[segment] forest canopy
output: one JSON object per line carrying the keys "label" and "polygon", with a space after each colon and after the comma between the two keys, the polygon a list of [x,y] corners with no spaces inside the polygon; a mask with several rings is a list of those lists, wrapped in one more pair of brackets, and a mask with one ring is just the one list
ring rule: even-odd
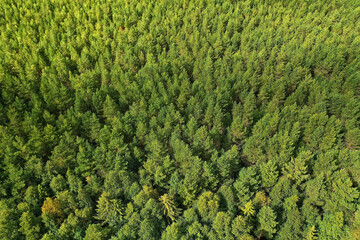
{"label": "forest canopy", "polygon": [[224,239],[228,240],[281,239],[331,240],[360,238],[360,0],[303,1],[293,0],[97,0],[0,0],[0,239],[15,240],[59,240],[63,239],[106,240],[144,239],[153,240]]}

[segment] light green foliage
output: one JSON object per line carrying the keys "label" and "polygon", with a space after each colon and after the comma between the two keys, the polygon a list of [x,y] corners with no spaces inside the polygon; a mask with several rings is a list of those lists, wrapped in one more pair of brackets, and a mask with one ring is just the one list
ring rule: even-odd
{"label": "light green foliage", "polygon": [[228,214],[230,213],[224,212],[218,212],[213,222],[212,226],[216,233],[217,239],[225,239],[230,240],[234,239],[231,232],[231,221],[232,223],[231,215]]}
{"label": "light green foliage", "polygon": [[323,219],[319,224],[319,236],[318,234],[319,239],[341,239],[345,237],[345,233],[343,228],[344,224],[344,216],[343,212],[336,212],[333,214],[325,214]]}
{"label": "light green foliage", "polygon": [[354,187],[352,182],[348,174],[345,170],[341,170],[333,174],[333,179],[331,187],[332,191],[330,194],[330,199],[327,199],[324,209],[331,212],[338,211],[348,211],[353,212],[357,209],[355,209],[355,204],[354,204],[356,200],[359,196],[359,191]]}
{"label": "light green foliage", "polygon": [[108,230],[101,227],[101,225],[97,224],[92,224],[91,226],[90,224],[85,233],[85,235],[84,240],[95,240],[99,239],[100,240],[104,240],[108,238],[109,231]]}
{"label": "light green foliage", "polygon": [[270,160],[269,162],[261,164],[260,166],[260,170],[261,176],[262,186],[266,188],[269,188],[275,185],[278,179],[278,175],[279,175],[276,168],[276,165]]}
{"label": "light green foliage", "polygon": [[23,212],[20,218],[20,224],[21,228],[19,229],[26,237],[26,239],[38,239],[40,236],[40,219],[34,216],[32,212],[26,211],[27,212]]}
{"label": "light green foliage", "polygon": [[113,199],[111,198],[109,193],[105,192],[100,196],[100,197],[97,203],[97,208],[96,213],[97,211],[96,219],[103,221],[104,223],[115,224],[121,221],[122,219],[123,212],[121,200],[117,199]]}
{"label": "light green foliage", "polygon": [[253,226],[250,222],[248,217],[246,217],[239,215],[233,220],[232,225],[232,233],[235,237],[237,239],[253,239],[250,233],[253,228]]}
{"label": "light green foliage", "polygon": [[295,182],[296,185],[299,185],[305,181],[310,177],[307,173],[307,167],[306,165],[309,160],[312,157],[310,151],[306,151],[308,152],[303,152],[299,153],[298,157],[294,159],[294,158],[291,159],[289,163],[285,164],[285,166],[283,170],[284,175]]}
{"label": "light green foliage", "polygon": [[213,192],[207,191],[209,192],[204,192],[199,198],[197,205],[198,210],[200,215],[203,219],[205,221],[212,221],[215,217],[218,211],[219,205],[219,200],[220,200],[217,194],[211,193]]}
{"label": "light green foliage", "polygon": [[167,226],[167,227],[163,233],[161,239],[164,240],[173,240],[171,239],[177,240],[181,239],[181,237],[183,233],[181,228],[181,224],[179,223],[173,222],[171,225]]}

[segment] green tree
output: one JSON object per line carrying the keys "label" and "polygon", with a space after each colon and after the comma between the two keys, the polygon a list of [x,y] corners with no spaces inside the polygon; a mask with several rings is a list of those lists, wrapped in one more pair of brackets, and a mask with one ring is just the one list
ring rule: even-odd
{"label": "green tree", "polygon": [[345,233],[343,229],[344,223],[344,214],[341,212],[337,212],[333,213],[329,213],[325,214],[323,219],[319,224],[319,236],[318,234],[319,239],[342,239],[345,235]]}
{"label": "green tree", "polygon": [[98,200],[96,212],[97,212],[96,219],[102,220],[104,223],[108,223],[111,225],[118,224],[122,221],[123,213],[123,207],[120,199],[112,199],[109,193],[105,192],[103,192]]}
{"label": "green tree", "polygon": [[232,220],[231,215],[225,212],[218,212],[213,222],[212,226],[216,233],[217,238],[220,239],[225,239],[229,240],[234,239],[232,234],[231,231],[231,222]]}
{"label": "green tree", "polygon": [[271,239],[276,232],[277,231],[276,227],[278,223],[276,221],[276,216],[274,212],[270,207],[266,206],[261,208],[258,214],[257,219],[259,226],[257,230],[257,234],[259,238],[263,236],[267,238],[267,239]]}
{"label": "green tree", "polygon": [[234,187],[236,191],[237,196],[239,200],[238,204],[240,207],[244,205],[249,202],[259,187],[259,183],[256,171],[255,172],[254,168],[249,167],[247,168],[242,168],[240,172],[239,171],[239,176],[234,184]]}
{"label": "green tree", "polygon": [[174,222],[172,224],[168,226],[162,234],[161,240],[169,240],[173,239],[176,240],[180,240],[183,235],[184,235],[182,227],[180,223]]}
{"label": "green tree", "polygon": [[209,192],[204,192],[199,198],[197,204],[197,208],[199,212],[200,215],[204,221],[208,222],[212,221],[215,217],[218,211],[219,207],[219,203],[220,199],[217,194],[207,191]]}
{"label": "green tree", "polygon": [[306,163],[312,156],[309,150],[308,152],[303,152],[299,153],[298,157],[294,159],[293,157],[290,162],[287,164],[285,164],[285,166],[283,170],[285,176],[294,181],[296,185],[299,185],[305,181],[310,177],[307,173],[307,168]]}
{"label": "green tree", "polygon": [[283,216],[285,220],[278,233],[279,239],[302,239],[303,216],[302,216],[300,211],[297,206],[299,199],[297,195],[293,195],[285,199]]}
{"label": "green tree", "polygon": [[233,220],[232,225],[232,233],[235,237],[236,239],[240,239],[247,240],[254,239],[250,234],[253,228],[253,224],[251,224],[251,222],[248,217],[246,217],[239,215]]}
{"label": "green tree", "polygon": [[260,173],[262,184],[261,182],[262,187],[268,188],[268,189],[274,186],[276,183],[278,179],[279,174],[277,171],[277,170],[276,166],[274,162],[270,160],[270,161],[261,164],[260,167]]}
{"label": "green tree", "polygon": [[18,239],[20,238],[19,225],[17,212],[14,210],[17,208],[11,207],[11,203],[5,200],[6,199],[1,199],[3,200],[0,200],[0,237],[4,239]]}
{"label": "green tree", "polygon": [[105,228],[104,228],[99,224],[90,224],[85,233],[85,235],[84,240],[93,240],[100,239],[98,240],[108,239],[109,235],[109,230]]}
{"label": "green tree", "polygon": [[40,226],[41,221],[38,217],[34,216],[34,215],[32,212],[28,211],[24,212],[23,212],[19,220],[20,220],[20,227],[19,231],[23,233],[26,237],[26,239],[39,239],[41,235],[41,224]]}

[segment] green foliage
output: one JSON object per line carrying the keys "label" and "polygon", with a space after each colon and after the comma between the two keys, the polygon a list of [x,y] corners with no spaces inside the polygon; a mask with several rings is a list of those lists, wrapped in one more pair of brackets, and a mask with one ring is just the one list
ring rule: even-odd
{"label": "green foliage", "polygon": [[225,239],[229,240],[233,239],[233,237],[231,231],[231,222],[232,220],[231,215],[225,212],[219,212],[216,216],[213,222],[212,226],[215,231],[217,239]]}
{"label": "green foliage", "polygon": [[4,200],[0,200],[0,237],[4,239],[18,239],[19,237],[20,232],[18,231],[19,227],[19,220],[17,210],[13,205],[12,207],[10,203]]}
{"label": "green foliage", "polygon": [[84,240],[97,240],[95,239],[103,240],[108,239],[109,233],[110,232],[106,229],[105,229],[98,224],[92,224],[91,226],[90,224],[85,233],[85,235]]}
{"label": "green foliage", "polygon": [[290,162],[286,164],[283,170],[284,175],[288,177],[289,179],[293,180],[296,185],[300,185],[300,184],[308,179],[309,175],[308,176],[307,171],[306,160],[307,162],[311,158],[311,154],[309,150],[308,152],[303,152],[299,153],[298,157],[294,159],[293,157]]}
{"label": "green foliage", "polygon": [[276,220],[276,216],[273,210],[269,207],[266,206],[261,208],[258,214],[258,220],[259,226],[257,230],[259,238],[260,237],[262,236],[268,238],[266,239],[271,239],[276,232],[276,227],[277,223]]}
{"label": "green foliage", "polygon": [[278,179],[278,175],[279,175],[276,168],[276,165],[271,160],[266,163],[261,164],[260,167],[260,172],[261,176],[262,186],[266,188],[270,188],[274,186],[276,183]]}
{"label": "green foliage", "polygon": [[2,0],[0,4],[0,239],[182,239],[360,239],[359,209],[360,163],[360,40],[359,36],[360,2],[353,0],[286,1],[244,0],[144,1],[106,0],[94,1]]}
{"label": "green foliage", "polygon": [[114,224],[118,224],[116,223],[121,222],[123,213],[121,200],[117,199],[111,199],[110,194],[106,192],[102,193],[98,201],[97,206],[97,212],[96,219],[101,220],[105,223]]}
{"label": "green foliage", "polygon": [[248,203],[255,194],[258,189],[259,185],[258,177],[256,171],[252,168],[242,168],[240,172],[236,182],[234,183],[234,187],[236,191],[239,202],[238,204],[240,207]]}
{"label": "green foliage", "polygon": [[23,212],[19,220],[20,220],[20,224],[21,228],[19,229],[26,237],[26,239],[39,239],[40,237],[40,219],[33,214],[32,212],[28,211],[24,212]]}
{"label": "green foliage", "polygon": [[239,215],[233,220],[232,225],[232,233],[235,237],[237,239],[253,239],[251,235],[250,234],[253,228],[253,226],[249,220],[249,219],[250,218]]}
{"label": "green foliage", "polygon": [[209,192],[204,192],[199,198],[197,205],[198,210],[200,215],[204,221],[212,221],[215,217],[218,211],[219,207],[219,200],[220,200],[217,194],[211,193],[213,192],[207,191]]}

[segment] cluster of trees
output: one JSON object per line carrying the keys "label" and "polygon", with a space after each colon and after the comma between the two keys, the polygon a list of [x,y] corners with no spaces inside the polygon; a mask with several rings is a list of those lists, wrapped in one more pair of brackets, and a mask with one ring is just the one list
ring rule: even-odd
{"label": "cluster of trees", "polygon": [[0,239],[83,239],[87,240],[118,239],[182,239],[244,239],[360,239],[360,2],[356,0],[307,1],[287,0],[173,0],[148,1],[144,0],[99,1],[41,0],[1,0],[0,7]]}

